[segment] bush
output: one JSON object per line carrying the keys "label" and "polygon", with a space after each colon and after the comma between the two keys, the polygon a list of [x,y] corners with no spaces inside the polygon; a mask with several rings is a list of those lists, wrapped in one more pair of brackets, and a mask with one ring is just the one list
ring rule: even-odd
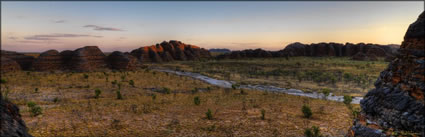
{"label": "bush", "polygon": [[237,89],[240,85],[236,84],[232,84],[232,88],[233,90]]}
{"label": "bush", "polygon": [[135,87],[134,82],[133,80],[130,80],[129,83],[132,87]]}
{"label": "bush", "polygon": [[41,107],[40,107],[33,102],[32,103],[31,101],[27,103],[28,108],[29,106],[30,112],[32,114],[30,114],[32,117],[37,116],[41,114],[42,114],[42,110]]}
{"label": "bush", "polygon": [[265,120],[265,114],[266,112],[263,108],[261,111],[261,119],[264,120]]}
{"label": "bush", "polygon": [[35,93],[38,93],[38,90],[40,89],[36,88],[34,89]]}
{"label": "bush", "polygon": [[117,95],[117,99],[122,100],[123,99],[121,93],[119,89],[116,93]]}
{"label": "bush", "polygon": [[100,94],[101,94],[101,90],[100,89],[96,89],[95,92],[95,97],[96,99],[99,98]]}
{"label": "bush", "polygon": [[84,79],[88,79],[89,77],[89,75],[87,74],[83,74]]}
{"label": "bush", "polygon": [[306,137],[322,137],[322,135],[320,133],[320,129],[318,127],[314,126],[311,127],[313,128],[309,128],[305,129],[304,134]]}
{"label": "bush", "polygon": [[324,99],[326,99],[329,95],[331,90],[327,88],[323,88],[325,89],[322,89],[322,93],[324,94]]}
{"label": "bush", "polygon": [[0,83],[2,84],[6,84],[7,82],[7,80],[5,79],[1,79]]}
{"label": "bush", "polygon": [[212,112],[209,108],[207,112],[206,111],[206,116],[208,120],[212,120],[213,118]]}
{"label": "bush", "polygon": [[311,108],[307,105],[303,105],[302,107],[302,111],[304,115],[305,118],[311,118],[312,114]]}
{"label": "bush", "polygon": [[169,88],[165,87],[164,87],[162,91],[163,93],[167,94],[171,94],[171,90]]}
{"label": "bush", "polygon": [[347,105],[350,105],[352,101],[352,96],[346,95],[344,95],[343,99],[344,97],[344,99],[343,103]]}
{"label": "bush", "polygon": [[156,94],[152,94],[152,100],[156,100]]}
{"label": "bush", "polygon": [[194,104],[196,105],[200,105],[201,101],[200,103],[200,98],[201,97],[197,96],[195,97],[194,98]]}
{"label": "bush", "polygon": [[198,92],[198,88],[195,88],[191,90],[192,94],[194,94]]}

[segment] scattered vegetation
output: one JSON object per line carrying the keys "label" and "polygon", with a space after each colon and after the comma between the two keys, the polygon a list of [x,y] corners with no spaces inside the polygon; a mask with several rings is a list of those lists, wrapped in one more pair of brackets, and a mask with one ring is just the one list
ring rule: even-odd
{"label": "scattered vegetation", "polygon": [[197,97],[194,97],[194,104],[196,105],[200,105],[201,101],[199,96],[195,96]]}
{"label": "scattered vegetation", "polygon": [[266,111],[263,109],[261,109],[261,119],[264,120],[265,120],[265,115]]}
{"label": "scattered vegetation", "polygon": [[212,120],[213,119],[213,115],[211,110],[209,108],[208,111],[204,114],[206,114],[206,118],[209,120]]}
{"label": "scattered vegetation", "polygon": [[35,103],[30,101],[30,102],[27,103],[27,105],[31,114],[32,117],[38,116],[38,115],[42,114],[42,110],[40,106],[39,106]]}
{"label": "scattered vegetation", "polygon": [[353,97],[348,95],[344,95],[343,100],[344,98],[343,102],[344,104],[349,105],[351,104],[352,100]]}
{"label": "scattered vegetation", "polygon": [[122,100],[123,98],[121,94],[121,91],[119,90],[117,91],[116,92],[117,98],[118,100]]}
{"label": "scattered vegetation", "polygon": [[304,135],[307,137],[323,137],[320,132],[320,129],[318,127],[314,126],[310,127],[312,128],[306,128],[304,132]]}
{"label": "scattered vegetation", "polygon": [[311,110],[310,106],[306,105],[303,105],[302,108],[303,116],[306,118],[311,118],[311,117],[313,114]]}
{"label": "scattered vegetation", "polygon": [[95,98],[98,99],[100,97],[101,91],[100,89],[96,89],[95,92]]}

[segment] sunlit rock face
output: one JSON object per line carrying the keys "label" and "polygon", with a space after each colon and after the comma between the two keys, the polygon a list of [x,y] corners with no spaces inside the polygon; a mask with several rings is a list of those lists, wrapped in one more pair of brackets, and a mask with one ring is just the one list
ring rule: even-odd
{"label": "sunlit rock face", "polygon": [[380,73],[380,75],[375,83],[375,89],[370,90],[361,102],[361,115],[356,119],[347,136],[425,136],[424,132],[425,128],[424,114],[425,114],[424,102],[425,86],[425,41],[424,29],[425,21],[425,12],[423,12],[416,21],[410,25],[406,33],[403,41],[398,53],[385,70]]}
{"label": "sunlit rock face", "polygon": [[11,59],[15,61],[19,64],[21,69],[26,70],[30,70],[33,62],[35,58],[31,56],[29,56],[19,53],[11,51],[9,51],[1,50],[1,56],[4,57]]}
{"label": "sunlit rock face", "polygon": [[177,60],[185,61],[186,60],[198,60],[202,58],[210,58],[211,56],[209,51],[194,45],[186,44],[179,41],[174,40],[170,40],[169,42],[164,41],[162,43],[150,46],[141,47],[132,51],[131,54],[136,57],[139,61],[143,63],[146,62],[167,62]]}
{"label": "sunlit rock face", "polygon": [[0,96],[0,136],[3,137],[33,137],[27,132],[27,128],[19,113],[19,108],[14,104],[9,101],[4,99],[1,93]]}
{"label": "sunlit rock face", "polygon": [[6,57],[3,57],[2,55],[1,60],[1,73],[10,72],[16,71],[20,71],[21,69],[19,64],[15,61]]}
{"label": "sunlit rock face", "polygon": [[63,67],[62,57],[60,54],[57,50],[49,50],[40,54],[34,61],[32,66],[34,70],[38,71],[57,70],[63,69],[64,65]]}

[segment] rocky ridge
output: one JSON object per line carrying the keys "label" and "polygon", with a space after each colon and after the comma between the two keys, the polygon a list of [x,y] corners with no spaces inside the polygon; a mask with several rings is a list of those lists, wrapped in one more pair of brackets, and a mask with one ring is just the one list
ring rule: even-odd
{"label": "rocky ridge", "polygon": [[425,92],[425,33],[424,29],[425,23],[425,12],[422,13],[415,22],[410,25],[405,35],[404,40],[395,59],[391,61],[391,62],[385,70],[381,72],[375,83],[375,88],[369,91],[361,102],[361,113],[354,121],[353,125],[349,130],[348,137],[361,136],[373,137],[396,136],[425,136],[425,110],[424,106],[425,102],[424,98]]}

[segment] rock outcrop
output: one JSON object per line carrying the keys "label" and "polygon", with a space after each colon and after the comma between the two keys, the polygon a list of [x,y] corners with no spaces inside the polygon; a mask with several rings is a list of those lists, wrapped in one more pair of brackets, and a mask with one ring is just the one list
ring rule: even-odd
{"label": "rock outcrop", "polygon": [[1,73],[16,71],[22,70],[21,69],[21,68],[19,64],[15,61],[6,57],[3,57],[2,55],[1,60]]}
{"label": "rock outcrop", "polygon": [[41,53],[34,61],[32,66],[34,70],[39,71],[57,70],[61,70],[64,66],[63,65],[62,57],[60,54],[57,50],[48,50],[48,51]]}
{"label": "rock outcrop", "polygon": [[3,137],[33,137],[27,132],[27,128],[19,113],[19,108],[14,104],[3,98],[2,93],[0,93],[0,136]]}
{"label": "rock outcrop", "polygon": [[208,50],[206,50],[197,46],[186,44],[179,41],[174,40],[170,40],[169,42],[164,41],[164,42],[155,45],[142,47],[131,51],[131,54],[137,58],[141,62],[167,62],[177,60],[185,61],[186,60],[198,60],[201,58],[210,58],[211,56]]}
{"label": "rock outcrop", "polygon": [[425,23],[425,12],[422,12],[417,21],[410,25],[405,35],[404,40],[395,59],[391,62],[385,70],[381,72],[375,83],[375,88],[369,91],[361,102],[361,112],[358,118],[354,122],[353,126],[351,127],[347,136],[368,136],[372,137],[379,136],[425,136],[425,121],[424,117],[425,111],[424,105],[425,85],[425,33],[424,29]]}
{"label": "rock outcrop", "polygon": [[123,53],[119,51],[114,51],[116,52],[113,52],[109,55],[107,60],[108,64],[109,65],[111,69],[126,70],[133,70],[141,66],[140,65],[140,64],[136,57],[133,56],[128,53]]}
{"label": "rock outcrop", "polygon": [[215,58],[220,59],[233,59],[250,58],[266,58],[275,57],[273,52],[268,51],[261,49],[256,49],[254,50],[250,49],[246,49],[248,50],[236,51],[232,51],[232,52],[219,55]]}
{"label": "rock outcrop", "polygon": [[35,58],[34,57],[25,55],[20,53],[9,51],[7,51],[1,50],[1,56],[4,57],[11,59],[15,61],[20,65],[21,69],[26,70],[30,70],[32,65],[32,61],[33,62]]}
{"label": "rock outcrop", "polygon": [[351,59],[353,60],[364,61],[374,61],[378,60],[376,56],[372,54],[367,54],[360,52],[359,52],[353,56],[352,57]]}
{"label": "rock outcrop", "polygon": [[103,68],[106,68],[107,64],[106,61],[106,57],[104,53],[96,46],[85,46],[85,47],[74,50],[68,65],[72,70],[81,71],[91,71]]}

